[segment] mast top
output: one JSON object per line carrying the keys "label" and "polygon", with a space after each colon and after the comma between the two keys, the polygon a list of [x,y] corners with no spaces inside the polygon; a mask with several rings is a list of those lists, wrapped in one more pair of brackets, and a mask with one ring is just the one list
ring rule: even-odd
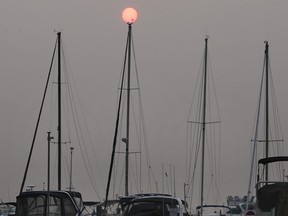
{"label": "mast top", "polygon": [[266,51],[269,47],[268,41],[264,41],[265,45],[265,49],[266,47],[265,51],[266,53]]}

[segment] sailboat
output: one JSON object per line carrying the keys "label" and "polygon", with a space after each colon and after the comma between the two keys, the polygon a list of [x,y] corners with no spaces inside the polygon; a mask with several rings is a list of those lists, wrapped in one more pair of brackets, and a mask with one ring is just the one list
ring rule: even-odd
{"label": "sailboat", "polygon": [[[35,215],[39,216],[50,215],[68,216],[84,215],[84,206],[81,193],[71,190],[71,180],[70,183],[70,190],[66,191],[62,189],[61,184],[61,146],[62,142],[61,135],[62,128],[61,127],[61,54],[61,32],[57,32],[57,38],[53,54],[52,60],[41,106],[31,147],[29,156],[24,175],[19,195],[17,196],[16,215],[21,216]],[[50,190],[50,150],[49,148],[51,140],[53,139],[49,131],[47,136],[48,144],[48,163],[47,186],[47,190],[35,191],[33,189],[34,186],[31,186],[29,191],[23,191],[29,167],[34,146],[38,128],[41,117],[43,106],[45,99],[46,94],[54,58],[57,49],[58,47],[58,78],[57,82],[58,86],[58,153],[58,190]]]}
{"label": "sailboat", "polygon": [[[119,140],[119,136],[123,136],[120,141],[125,145],[125,151],[121,153],[125,154],[124,167],[125,172],[124,177],[124,196],[129,196],[130,192],[129,191],[129,183],[130,169],[129,163],[131,151],[131,126],[130,128],[131,122],[130,117],[131,107],[131,61],[133,60],[132,56],[134,49],[133,45],[132,28],[132,24],[136,21],[137,17],[137,13],[135,9],[131,8],[127,8],[125,14],[123,10],[122,17],[128,25],[128,30],[123,67],[121,77],[120,90],[120,94],[118,100],[117,116],[115,130],[114,135],[112,152],[111,157],[110,166],[108,178],[106,190],[106,205],[107,205],[111,182],[112,178],[112,173],[114,168],[114,162],[116,153],[116,146]],[[126,122],[121,122],[122,116],[121,118],[121,113],[124,113],[124,105],[126,105]],[[123,123],[125,129],[124,133],[119,135],[119,128],[121,127],[120,123]],[[126,104],[123,99],[125,95],[122,93],[126,91]],[[135,88],[139,91],[139,86]],[[126,87],[124,86],[126,81]],[[135,61],[135,55],[134,58]]]}
{"label": "sailboat", "polygon": [[[131,111],[136,106],[131,101],[131,90],[139,90],[139,85],[138,81],[137,68],[135,68],[136,72],[137,86],[133,88],[132,85],[131,62],[136,63],[133,44],[132,29],[132,24],[136,21],[137,13],[134,8],[127,8],[122,12],[122,17],[126,24],[128,24],[128,31],[125,51],[124,66],[122,71],[120,87],[120,93],[118,101],[117,116],[115,131],[114,136],[112,153],[109,173],[106,190],[105,207],[104,206],[106,213],[108,210],[108,205],[117,203],[116,214],[128,216],[137,215],[155,216],[170,215],[176,215],[183,216],[186,212],[186,204],[180,199],[167,194],[161,194],[157,192],[157,185],[156,188],[156,192],[152,192],[151,186],[144,193],[141,185],[141,181],[146,178],[150,182],[149,176],[151,171],[150,161],[146,161],[148,165],[148,175],[141,177],[141,161],[139,162],[139,166],[134,170],[138,171],[140,175],[139,182],[140,186],[136,193],[133,193],[129,184],[131,181],[132,172],[130,172],[131,164],[131,153],[139,153],[141,156],[141,152],[132,152],[131,148],[134,143],[131,131],[136,129],[136,137],[141,133],[137,131],[137,126],[135,128],[131,127],[133,121],[130,120]],[[120,126],[121,113],[125,113],[126,121],[124,121],[125,129],[124,136],[121,140],[125,145],[125,152],[121,152],[125,154],[125,164],[124,166],[125,170],[124,191],[124,195],[118,195],[117,200],[113,199],[108,199],[112,175],[117,143],[117,137],[122,136],[118,134],[118,132]],[[127,93],[126,96],[126,101],[122,99],[124,96],[123,92]],[[132,114],[136,114],[134,110]],[[146,156],[146,160],[150,158]],[[138,127],[138,128],[142,128],[143,126]]]}
{"label": "sailboat", "polygon": [[[188,168],[187,173],[187,181],[184,186],[185,190],[185,200],[190,198],[189,207],[196,203],[193,199],[195,196],[194,187],[199,188],[200,203],[196,208],[196,214],[202,216],[213,208],[213,210],[225,212],[230,208],[222,205],[216,205],[219,201],[219,186],[220,176],[218,176],[220,167],[218,155],[220,154],[220,116],[218,110],[217,100],[215,92],[215,86],[209,87],[209,85],[214,84],[212,76],[211,68],[209,68],[208,53],[208,35],[205,39],[205,47],[204,51],[203,64],[200,69],[192,101],[188,119],[188,127],[187,131],[189,140],[186,152],[187,156],[186,155],[187,160],[186,163]],[[200,158],[200,166],[196,165]],[[196,176],[200,176],[200,179],[197,179]],[[209,183],[210,179],[212,183],[209,186]],[[211,198],[203,198],[207,196]],[[210,192],[210,187],[213,192]],[[198,91],[198,97],[196,94]],[[196,101],[194,98],[196,95]]]}
{"label": "sailboat", "polygon": [[[259,101],[258,106],[255,131],[253,141],[254,141],[252,154],[249,189],[248,190],[248,197],[251,193],[251,182],[253,167],[253,163],[257,158],[256,156],[261,148],[263,153],[263,158],[258,159],[256,187],[256,216],[281,216],[288,215],[288,183],[285,179],[285,171],[283,167],[285,161],[288,161],[288,156],[283,155],[283,141],[281,131],[280,123],[278,115],[272,116],[276,119],[273,119],[271,114],[278,114],[274,92],[269,58],[269,46],[268,41],[265,41],[265,54],[263,71]],[[264,133],[263,137],[260,137],[261,126],[260,121],[262,119],[260,115],[263,112],[264,116],[263,128]],[[261,111],[261,100],[263,96],[264,102],[264,112]],[[250,211],[250,216],[254,213]],[[262,97],[262,92],[264,93]]]}

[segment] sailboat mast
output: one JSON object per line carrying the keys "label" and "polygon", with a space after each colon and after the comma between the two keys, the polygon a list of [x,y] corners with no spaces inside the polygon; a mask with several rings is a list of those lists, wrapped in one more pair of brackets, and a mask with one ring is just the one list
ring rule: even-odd
{"label": "sailboat mast", "polygon": [[205,145],[205,139],[206,121],[206,98],[207,72],[207,61],[208,43],[208,37],[206,37],[205,40],[205,45],[204,68],[203,87],[203,104],[202,123],[202,152],[201,179],[201,205],[200,216],[204,215],[203,214],[203,210],[204,192],[204,169]]}
{"label": "sailboat mast", "polygon": [[58,41],[58,190],[61,190],[61,32],[59,32],[57,33]]}
{"label": "sailboat mast", "polygon": [[128,196],[129,194],[128,187],[129,183],[128,185],[129,178],[128,180],[129,168],[129,134],[130,130],[129,126],[130,118],[130,92],[131,88],[130,85],[131,59],[131,39],[132,29],[132,25],[130,22],[128,25],[128,62],[127,81],[127,110],[126,129],[126,148],[125,167],[125,196]]}
{"label": "sailboat mast", "polygon": [[[265,95],[266,99],[265,106],[266,111],[265,114],[266,121],[265,122],[265,155],[267,159],[269,156],[269,54],[269,45],[267,40],[265,43],[265,55],[266,79],[266,90]],[[265,175],[265,181],[268,181],[268,163],[266,164]]]}

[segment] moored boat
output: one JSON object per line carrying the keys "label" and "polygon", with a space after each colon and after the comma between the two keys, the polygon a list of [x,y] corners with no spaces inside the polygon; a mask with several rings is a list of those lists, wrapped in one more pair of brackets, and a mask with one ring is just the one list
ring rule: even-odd
{"label": "moored boat", "polygon": [[16,215],[19,216],[25,216],[32,215],[37,216],[52,215],[67,216],[86,215],[85,209],[83,203],[81,194],[79,192],[69,191],[27,191],[29,192],[24,192],[20,194],[17,198]]}
{"label": "moored boat", "polygon": [[[248,210],[246,214],[261,216],[284,216],[288,215],[288,183],[285,179],[284,161],[288,161],[288,157],[284,154],[283,141],[281,130],[280,119],[278,115],[278,110],[274,93],[269,56],[269,46],[268,41],[265,41],[264,64],[260,92],[260,96],[258,104],[257,116],[254,137],[253,143],[254,142],[252,154],[249,186],[248,191],[248,197],[250,197],[251,191],[252,174],[254,169],[254,163],[257,159],[258,151],[257,149],[261,149],[263,153],[262,158],[258,162],[256,184],[256,200],[255,209],[251,210]],[[263,128],[264,134],[260,134],[259,126],[261,127],[260,120],[263,119]],[[265,106],[261,106],[262,96],[264,105]],[[263,147],[260,145],[263,143]]]}
{"label": "moored boat", "polygon": [[[61,186],[61,173],[62,175],[61,166],[61,146],[63,143],[61,134],[62,130],[61,123],[61,60],[62,53],[61,38],[61,32],[58,32],[49,73],[46,84],[43,98],[36,126],[28,160],[23,178],[19,195],[17,196],[16,207],[16,216],[27,216],[31,215],[38,216],[50,215],[69,216],[83,215],[87,214],[84,207],[82,196],[80,192],[72,191],[72,155],[71,157],[70,176],[70,180],[69,191],[63,190]],[[27,186],[31,189],[25,192],[23,191],[31,159],[36,137],[44,103],[48,85],[54,58],[57,49],[58,47],[58,78],[57,82],[58,90],[58,111],[57,116],[58,120],[58,124],[57,128],[58,132],[58,139],[57,143],[58,147],[58,190],[50,190],[50,143],[53,138],[49,131],[47,136],[48,144],[48,157],[47,180],[47,188],[42,190],[32,190],[36,185]],[[73,149],[72,147],[69,149]]]}
{"label": "moored boat", "polygon": [[130,201],[123,203],[123,212],[122,216],[188,216],[188,214],[186,210],[186,203],[182,200],[178,198],[172,197],[171,195],[159,194],[145,194],[143,195],[139,194],[130,200]]}
{"label": "moored boat", "polygon": [[[188,135],[191,146],[186,150],[187,166],[187,178],[184,193],[185,200],[189,200],[188,204],[192,207],[196,203],[195,209],[191,209],[191,212],[196,215],[202,216],[208,214],[206,213],[214,210],[210,208],[204,210],[204,206],[215,206],[222,203],[220,200],[220,174],[220,139],[221,134],[220,125],[220,115],[218,109],[218,104],[216,96],[213,75],[209,64],[208,45],[208,36],[206,36],[203,60],[199,73],[195,89],[194,96],[198,94],[198,98],[193,96],[188,119]],[[199,189],[199,202],[191,199],[195,199],[194,188]]]}
{"label": "moored boat", "polygon": [[[288,181],[284,179],[284,175],[282,180],[274,181],[276,180],[265,180],[259,179],[256,184],[256,198],[257,196],[256,205],[256,216],[284,216],[288,215]],[[258,162],[258,173],[260,173],[267,164],[277,163],[288,162],[288,156],[280,156],[276,157],[271,157],[260,159]]]}
{"label": "moored boat", "polygon": [[[149,177],[153,175],[149,159],[148,148],[146,141],[146,134],[144,123],[142,105],[140,98],[140,89],[137,70],[132,32],[132,26],[137,18],[137,12],[132,8],[126,8],[122,14],[122,18],[128,26],[128,30],[123,67],[120,79],[120,92],[118,100],[117,115],[113,144],[109,173],[106,190],[106,195],[104,205],[104,212],[110,215],[127,215],[131,216],[136,215],[158,215],[160,207],[166,211],[171,210],[171,216],[173,210],[169,203],[175,205],[174,211],[181,215],[184,215],[184,205],[180,199],[164,194],[159,194],[157,182],[156,183],[155,193],[151,192],[155,190],[152,190]],[[122,153],[125,155],[125,159],[123,169],[126,172],[120,177],[124,176],[124,180],[120,179],[119,182],[124,183],[120,188],[124,187],[124,192],[120,192],[117,196],[112,199],[108,199],[113,169],[116,170],[114,161],[116,153]],[[142,175],[142,161],[141,150],[143,143],[145,146],[147,175]],[[132,90],[138,91],[137,106],[132,100]],[[116,146],[118,141],[123,142],[120,146],[125,146],[125,151],[120,151],[116,152]],[[134,164],[131,160],[131,153],[140,155],[140,157]],[[146,181],[149,182],[146,189],[142,189],[142,182]],[[139,145],[140,149],[133,152],[130,148],[135,148],[135,144]],[[137,186],[133,191],[131,181],[137,181],[133,184]],[[133,61],[136,74],[132,74]],[[136,207],[142,205],[144,213]],[[121,128],[124,128],[124,132],[121,136]],[[133,75],[135,77],[133,88]],[[120,122],[124,118],[127,121]],[[112,211],[108,211],[110,207],[112,207]],[[119,166],[120,162],[115,165]],[[133,108],[133,116],[131,111]],[[135,119],[136,115],[139,119]],[[134,121],[130,120],[134,117]],[[132,170],[136,171],[136,175]],[[161,205],[164,200],[166,202]],[[143,193],[144,191],[148,193]]]}

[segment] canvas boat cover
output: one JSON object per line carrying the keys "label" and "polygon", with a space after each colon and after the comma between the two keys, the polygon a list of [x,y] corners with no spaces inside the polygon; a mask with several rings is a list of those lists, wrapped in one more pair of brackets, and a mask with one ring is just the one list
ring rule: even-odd
{"label": "canvas boat cover", "polygon": [[288,214],[288,182],[282,182],[284,183],[279,183],[269,184],[265,185],[258,190],[257,199],[258,206],[262,212],[270,212],[274,207],[275,209],[275,215],[278,216],[287,216]]}

